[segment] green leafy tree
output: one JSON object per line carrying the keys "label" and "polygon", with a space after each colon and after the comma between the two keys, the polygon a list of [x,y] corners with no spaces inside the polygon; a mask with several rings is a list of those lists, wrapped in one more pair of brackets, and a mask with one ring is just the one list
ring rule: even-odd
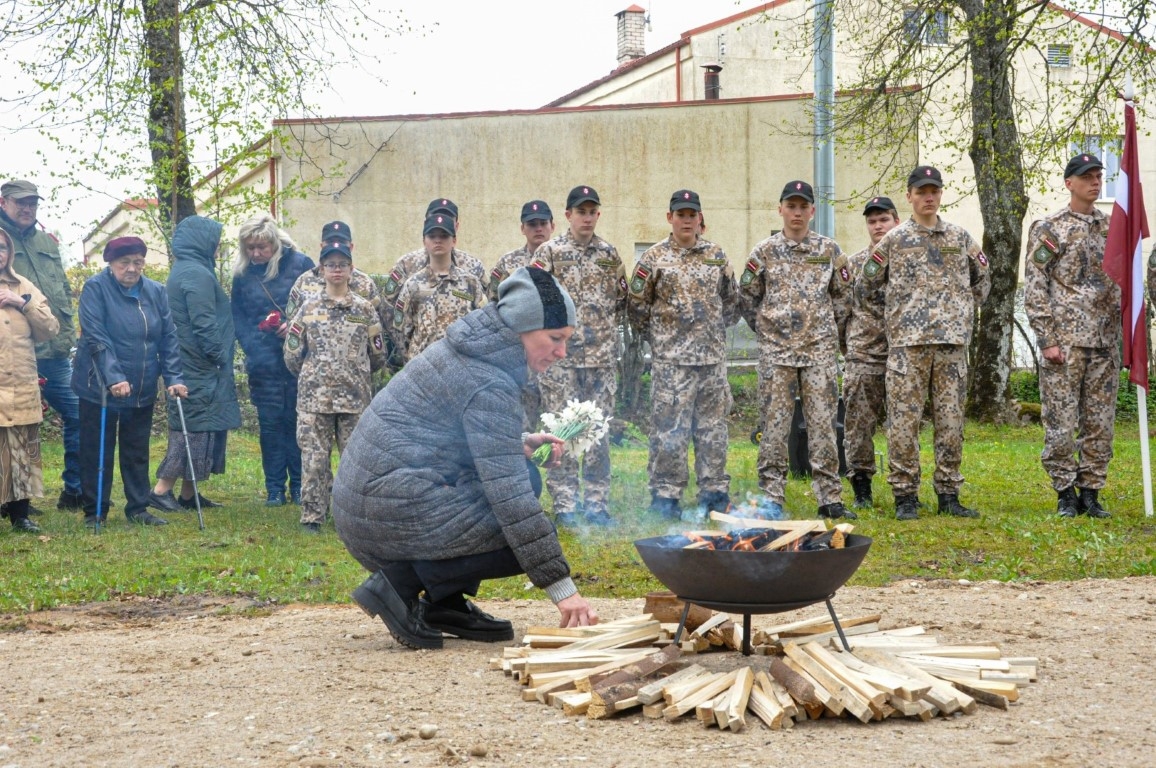
{"label": "green leafy tree", "polygon": [[[258,192],[244,182],[244,175],[268,159],[273,147],[292,152],[293,143],[269,134],[271,118],[310,113],[311,95],[328,86],[327,75],[335,65],[361,58],[360,47],[397,31],[354,0],[1,0],[0,5],[0,49],[35,87],[3,96],[4,102],[37,109],[38,117],[30,126],[52,141],[56,152],[70,159],[63,181],[84,188],[93,175],[124,181],[158,200],[152,211],[161,232],[168,235],[180,220],[195,213],[199,203],[225,219],[235,209],[247,215],[258,206],[269,207],[269,195],[302,193],[295,188]],[[218,170],[200,184],[196,160]]]}
{"label": "green leafy tree", "polygon": [[[961,194],[977,194],[984,226],[982,247],[990,262],[992,292],[978,315],[971,352],[968,416],[989,422],[1003,418],[1008,400],[1015,297],[1024,225],[1030,196],[1053,185],[1064,162],[1079,147],[1103,151],[1096,139],[1119,135],[1122,115],[1117,95],[1129,73],[1141,93],[1156,93],[1156,54],[1146,41],[1156,19],[1156,7],[1148,0],[1123,0],[1109,4],[1079,0],[1069,10],[1038,0],[832,0],[839,54],[835,127],[843,151],[873,163],[880,179],[902,178],[909,168],[898,167],[899,147],[912,146],[958,156],[959,164],[940,166],[953,183],[944,203]],[[799,33],[791,42],[803,54],[813,46],[814,29],[810,19],[796,18]],[[965,155],[971,160],[971,174],[962,164]],[[857,199],[872,190],[858,190]]]}

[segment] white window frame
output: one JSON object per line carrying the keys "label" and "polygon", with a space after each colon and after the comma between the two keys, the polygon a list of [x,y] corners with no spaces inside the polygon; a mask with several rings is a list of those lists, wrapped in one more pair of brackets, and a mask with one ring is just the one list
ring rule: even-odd
{"label": "white window frame", "polygon": [[933,11],[914,7],[908,7],[903,9],[904,19],[904,31],[907,42],[913,44],[917,42],[926,45],[942,46],[949,44],[950,34],[950,16],[947,10],[937,10]]}

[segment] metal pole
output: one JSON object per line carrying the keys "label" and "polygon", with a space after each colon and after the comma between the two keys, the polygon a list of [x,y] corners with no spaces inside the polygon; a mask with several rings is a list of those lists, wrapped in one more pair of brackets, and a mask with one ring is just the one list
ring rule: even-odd
{"label": "metal pole", "polygon": [[101,391],[100,442],[98,456],[99,460],[95,521],[94,528],[94,533],[99,535],[102,516],[102,510],[104,478],[107,407],[108,388],[104,385],[103,379],[98,373],[97,378],[101,387]]}
{"label": "metal pole", "polygon": [[177,406],[183,435],[186,448],[186,455],[189,474],[192,481],[195,504],[197,512],[200,531],[205,529],[199,491],[197,484],[196,475],[183,410],[183,406],[180,397],[176,397]]}
{"label": "metal pole", "polygon": [[1144,501],[1145,515],[1149,517],[1153,516],[1153,496],[1148,431],[1147,394],[1145,390],[1136,384],[1136,392],[1138,408],[1139,432],[1141,447],[1143,494]]}
{"label": "metal pole", "polygon": [[815,231],[827,237],[834,237],[835,227],[833,201],[835,197],[834,139],[833,132],[834,100],[834,13],[833,0],[817,0],[815,7],[814,84],[815,114],[814,137],[814,187],[816,195],[816,215],[812,225]]}

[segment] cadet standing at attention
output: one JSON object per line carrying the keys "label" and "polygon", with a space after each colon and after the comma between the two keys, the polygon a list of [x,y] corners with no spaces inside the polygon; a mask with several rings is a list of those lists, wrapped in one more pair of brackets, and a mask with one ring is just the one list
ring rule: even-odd
{"label": "cadet standing at attention", "polygon": [[[565,215],[569,224],[567,232],[544,243],[537,251],[532,265],[553,274],[571,296],[577,307],[577,326],[568,344],[566,357],[539,377],[543,410],[550,412],[560,412],[569,400],[593,401],[609,419],[614,413],[616,382],[615,348],[619,323],[625,308],[626,283],[624,266],[615,248],[594,233],[600,214],[600,198],[591,186],[579,186],[572,189],[567,198]],[[607,526],[613,523],[608,508],[610,468],[608,436],[586,453],[582,469],[584,504],[579,503],[578,460],[569,454],[563,456],[561,468],[550,469],[547,481],[557,522],[566,527],[580,523],[580,508],[588,525]]]}
{"label": "cadet standing at attention", "polygon": [[[548,204],[542,200],[531,200],[522,205],[520,229],[525,239],[524,246],[502,255],[489,276],[490,302],[497,302],[500,283],[519,268],[530,266],[537,248],[552,237],[555,229],[552,212]],[[522,390],[522,401],[526,416],[525,431],[536,432],[542,411],[538,374],[531,370],[528,374],[526,383]]]}
{"label": "cadet standing at attention", "polygon": [[[874,434],[878,426],[884,423],[886,415],[886,395],[885,378],[888,348],[883,316],[878,304],[854,302],[845,332],[846,346],[843,394],[845,405],[844,430],[844,444],[847,467],[855,497],[853,507],[857,509],[870,509],[873,505],[871,484],[875,471]],[[871,245],[849,257],[853,279],[857,280],[873,248],[885,234],[899,224],[899,217],[891,198],[878,196],[867,202],[864,214]]]}
{"label": "cadet standing at attention", "polygon": [[[302,305],[306,299],[318,296],[324,293],[327,285],[323,268],[320,265],[301,274],[297,279],[291,289],[286,306],[286,315],[291,318]],[[370,301],[375,307],[379,306],[379,292],[376,284],[367,273],[354,268],[348,280],[348,287],[355,294]],[[346,244],[351,254],[354,248],[350,226],[342,221],[333,221],[323,227],[321,238],[321,248],[324,249],[328,243],[339,242]]]}
{"label": "cadet standing at attention", "polygon": [[764,512],[773,517],[782,514],[788,468],[787,442],[796,398],[800,396],[808,429],[813,490],[820,518],[858,517],[842,505],[835,423],[838,403],[837,356],[840,344],[839,329],[844,327],[852,300],[850,268],[836,241],[808,229],[815,210],[813,189],[807,182],[795,180],[787,184],[781,194],[779,209],[784,229],[756,245],[741,276],[739,290],[744,315],[759,339],[762,410],[765,421],[758,453],[758,483],[766,498]]}
{"label": "cadet standing at attention", "polygon": [[428,262],[405,280],[394,306],[394,342],[406,362],[413,359],[431,344],[444,337],[446,330],[454,321],[487,303],[486,293],[478,278],[452,261],[452,253],[456,241],[454,220],[445,213],[435,213],[428,216],[423,226],[423,239]]}
{"label": "cadet standing at attention", "polygon": [[349,243],[336,239],[322,245],[319,261],[326,283],[324,292],[307,298],[291,319],[284,352],[287,368],[299,377],[297,438],[302,456],[301,526],[307,532],[318,533],[329,509],[332,486],[331,452],[334,441],[342,452],[361,414],[372,398],[371,373],[385,365],[385,346],[377,310],[371,302],[350,290],[349,281],[354,267]]}
{"label": "cadet standing at attention", "polygon": [[1110,517],[1097,500],[1099,491],[1104,487],[1111,458],[1122,344],[1121,289],[1102,269],[1109,219],[1095,207],[1103,182],[1103,165],[1095,155],[1081,154],[1072,158],[1064,170],[1065,187],[1070,191],[1070,205],[1032,224],[1027,245],[1028,265],[1025,271],[1025,309],[1043,355],[1039,381],[1045,439],[1041,460],[1058,496],[1058,515],[1069,519],[1081,514],[1096,518]]}
{"label": "cadet standing at attention", "polygon": [[[387,329],[393,327],[396,301],[406,279],[428,263],[429,256],[426,250],[423,236],[423,247],[409,252],[399,258],[392,269],[382,290],[382,322]],[[488,285],[487,273],[480,260],[465,252],[457,249],[456,244],[451,253],[453,263],[476,277],[485,289]],[[434,215],[440,214],[448,216],[453,220],[456,235],[462,230],[458,206],[452,201],[446,198],[438,198],[428,204],[423,221]]]}
{"label": "cadet standing at attention", "polygon": [[686,189],[673,193],[666,218],[672,229],[670,237],[647,250],[640,258],[629,281],[628,312],[632,324],[649,339],[652,352],[651,383],[652,407],[648,470],[652,510],[671,520],[681,519],[680,498],[688,483],[688,443],[693,438],[699,507],[724,513],[730,505],[729,479],[726,469],[728,438],[726,419],[733,401],[726,372],[725,330],[739,319],[735,276],[721,247],[699,236],[702,215],[699,194]]}
{"label": "cadet standing at attention", "polygon": [[964,406],[967,382],[967,347],[972,335],[974,313],[990,291],[988,260],[977,243],[963,228],[945,221],[938,215],[944,184],[939,169],[920,165],[909,174],[906,197],[913,210],[912,217],[886,234],[873,250],[856,285],[858,300],[883,310],[889,344],[886,383],[888,409],[889,481],[895,498],[896,520],[918,519],[920,478],[919,433],[924,405],[930,392],[934,429],[935,472],[932,480],[938,497],[938,514],[977,518],[980,513],[959,503],[959,490],[965,480],[960,472],[963,446]]}

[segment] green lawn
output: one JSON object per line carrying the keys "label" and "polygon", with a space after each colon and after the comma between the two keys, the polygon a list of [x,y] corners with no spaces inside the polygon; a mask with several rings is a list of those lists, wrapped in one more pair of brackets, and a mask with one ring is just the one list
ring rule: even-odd
{"label": "green lawn", "polygon": [[[83,526],[80,514],[57,512],[52,505],[59,490],[60,444],[51,440],[45,447],[46,496],[41,536],[18,535],[0,527],[0,556],[5,564],[0,606],[11,626],[21,626],[20,613],[54,606],[135,596],[162,597],[183,594],[241,595],[268,602],[343,602],[364,576],[328,525],[320,537],[299,531],[296,507],[265,508],[256,435],[238,432],[230,436],[229,473],[201,484],[202,494],[227,503],[225,509],[205,511],[206,529],[199,531],[195,513],[168,515],[169,527],[140,528],[125,522],[119,480],[114,484],[112,517],[98,536]],[[1156,518],[1144,517],[1137,427],[1134,423],[1119,426],[1108,486],[1100,499],[1115,516],[1109,521],[1061,520],[1054,516],[1055,497],[1037,460],[1043,437],[1040,427],[992,427],[969,425],[966,434],[963,501],[983,511],[982,521],[936,518],[928,471],[921,497],[932,510],[919,522],[895,522],[891,499],[882,476],[875,476],[877,509],[860,518],[856,531],[874,538],[872,550],[850,584],[879,585],[901,578],[1070,580],[1087,577],[1115,577],[1156,574]],[[635,442],[613,449],[612,513],[623,522],[615,529],[579,535],[564,530],[561,538],[581,590],[589,596],[636,597],[660,586],[642,565],[632,545],[634,539],[666,532],[669,526],[647,514],[646,444]],[[732,495],[737,501],[755,489],[755,447],[743,439],[731,444]],[[815,515],[808,480],[790,480],[787,509],[800,518]],[[522,577],[485,584],[485,597],[541,597]],[[930,467],[930,435],[924,433],[924,468]],[[155,440],[152,466],[159,462],[164,442]]]}

